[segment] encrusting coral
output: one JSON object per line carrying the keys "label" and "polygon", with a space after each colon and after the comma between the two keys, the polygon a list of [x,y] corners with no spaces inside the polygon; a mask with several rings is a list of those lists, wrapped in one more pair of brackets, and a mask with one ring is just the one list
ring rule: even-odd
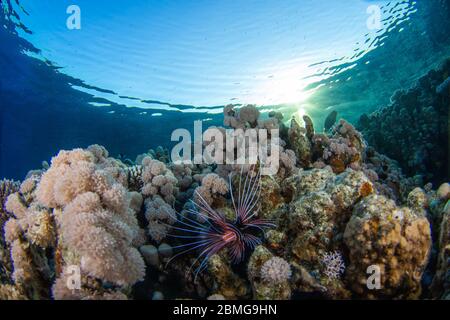
{"label": "encrusting coral", "polygon": [[[368,298],[382,297],[387,298],[419,298],[421,291],[421,278],[429,257],[431,246],[431,232],[429,222],[423,214],[405,207],[401,208],[397,207],[393,201],[385,198],[384,196],[372,195],[363,200],[355,206],[353,214],[345,229],[344,240],[349,250],[349,264],[346,275],[351,287],[358,295]],[[379,267],[382,275],[381,280],[381,288],[377,290],[370,290],[367,285],[367,269],[371,266]]]}
{"label": "encrusting coral", "polygon": [[[43,169],[30,172],[21,185],[5,180],[0,187],[2,235],[1,239],[0,299],[122,299],[135,298],[152,299],[175,298],[230,299],[288,299],[310,294],[331,299],[367,298],[382,299],[448,298],[450,293],[449,266],[449,211],[450,188],[447,182],[435,191],[422,176],[405,177],[397,162],[377,152],[351,124],[341,119],[325,133],[315,131],[312,120],[306,115],[301,121],[294,118],[285,123],[280,113],[263,113],[254,106],[235,107],[230,105],[224,108],[224,125],[245,132],[252,129],[279,130],[279,137],[268,135],[268,139],[279,146],[279,170],[272,175],[260,176],[255,166],[224,162],[200,165],[171,163],[166,149],[160,148],[138,156],[135,162],[110,158],[105,148],[97,145],[61,152]],[[367,269],[375,267],[381,271],[379,287],[369,290]],[[226,128],[217,126],[218,131],[225,132]]]}

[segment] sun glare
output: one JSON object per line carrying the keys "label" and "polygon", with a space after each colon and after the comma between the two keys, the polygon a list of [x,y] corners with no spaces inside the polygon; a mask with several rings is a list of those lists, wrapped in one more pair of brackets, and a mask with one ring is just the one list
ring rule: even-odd
{"label": "sun glare", "polygon": [[281,70],[274,72],[269,76],[259,82],[258,88],[254,91],[255,97],[248,97],[255,103],[262,105],[273,105],[282,104],[301,103],[305,101],[310,97],[311,93],[305,89],[309,82],[302,77],[307,73],[307,66],[303,66],[292,66],[288,69]]}

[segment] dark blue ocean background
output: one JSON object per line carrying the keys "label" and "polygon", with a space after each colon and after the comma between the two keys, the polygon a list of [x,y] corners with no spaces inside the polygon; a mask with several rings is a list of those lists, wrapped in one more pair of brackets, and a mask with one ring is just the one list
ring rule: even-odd
{"label": "dark blue ocean background", "polygon": [[[170,133],[177,128],[192,129],[194,120],[208,119],[207,125],[219,125],[222,120],[222,114],[207,110],[218,110],[232,99],[218,103],[213,99],[208,103],[198,105],[180,101],[176,97],[178,88],[173,88],[173,97],[170,101],[155,99],[151,96],[131,97],[73,76],[55,61],[48,57],[31,41],[34,31],[23,22],[24,18],[33,19],[26,6],[18,0],[1,0],[0,16],[0,178],[23,179],[29,169],[40,169],[42,161],[49,161],[59,150],[98,144],[104,145],[113,156],[123,155],[133,159],[139,154],[160,145],[170,147]],[[410,4],[408,19],[403,16],[396,17],[395,11],[397,7],[386,1],[376,1],[390,10],[391,27],[368,39],[375,44],[369,49],[361,43],[361,52],[354,51],[352,59],[342,57],[342,61],[317,61],[318,72],[322,79],[308,83],[308,89],[316,89],[305,103],[306,113],[313,118],[317,128],[321,129],[325,117],[333,110],[338,111],[339,116],[355,123],[362,114],[371,112],[389,104],[390,98],[396,89],[409,88],[421,76],[450,56],[450,28],[449,13],[441,9],[450,7],[442,4],[449,1],[429,0],[425,1],[391,1]],[[297,104],[290,102],[272,104],[269,100],[262,109],[282,110],[288,114],[295,114],[298,108]],[[321,16],[316,19],[316,24],[327,24],[326,17]],[[328,47],[319,47],[319,51],[334,50],[331,42]],[[350,6],[352,1],[343,2],[343,6]],[[138,101],[140,106],[134,106],[132,101]],[[143,109],[141,105],[149,105],[148,109]],[[123,6],[127,6],[129,2],[123,1]],[[297,25],[303,26],[300,18]],[[369,5],[373,1],[364,1]]]}

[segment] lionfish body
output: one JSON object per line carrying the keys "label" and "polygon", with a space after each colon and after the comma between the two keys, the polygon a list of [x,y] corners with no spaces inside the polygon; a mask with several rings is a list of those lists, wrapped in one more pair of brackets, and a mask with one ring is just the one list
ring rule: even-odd
{"label": "lionfish body", "polygon": [[259,201],[261,190],[261,176],[259,171],[256,173],[250,170],[243,181],[241,172],[236,193],[233,189],[232,176],[229,176],[229,188],[233,207],[234,219],[229,219],[211,207],[201,194],[197,193],[198,201],[193,203],[195,208],[187,211],[201,219],[192,219],[178,214],[177,220],[181,227],[172,227],[178,230],[182,231],[188,235],[174,236],[180,238],[191,239],[191,241],[175,248],[184,248],[185,250],[177,254],[173,258],[188,252],[198,250],[199,252],[198,256],[191,267],[198,263],[198,266],[195,271],[196,276],[206,267],[209,258],[223,249],[227,249],[233,263],[240,263],[245,257],[247,252],[254,249],[257,245],[261,243],[261,238],[256,235],[275,225],[267,220],[258,218],[259,205]]}

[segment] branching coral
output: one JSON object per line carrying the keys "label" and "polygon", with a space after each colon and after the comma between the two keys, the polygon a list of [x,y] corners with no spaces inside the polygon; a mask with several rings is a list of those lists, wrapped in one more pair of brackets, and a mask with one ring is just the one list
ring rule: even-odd
{"label": "branching coral", "polygon": [[269,299],[282,300],[289,299],[292,293],[292,288],[290,284],[292,273],[290,264],[282,258],[274,256],[269,250],[262,245],[256,247],[249,260],[247,273],[253,289],[253,298],[258,300]]}
{"label": "branching coral", "polygon": [[324,274],[331,280],[340,278],[342,274],[343,274],[345,270],[345,266],[342,255],[338,252],[336,251],[332,252],[325,252],[322,258],[322,263],[324,266]]}

